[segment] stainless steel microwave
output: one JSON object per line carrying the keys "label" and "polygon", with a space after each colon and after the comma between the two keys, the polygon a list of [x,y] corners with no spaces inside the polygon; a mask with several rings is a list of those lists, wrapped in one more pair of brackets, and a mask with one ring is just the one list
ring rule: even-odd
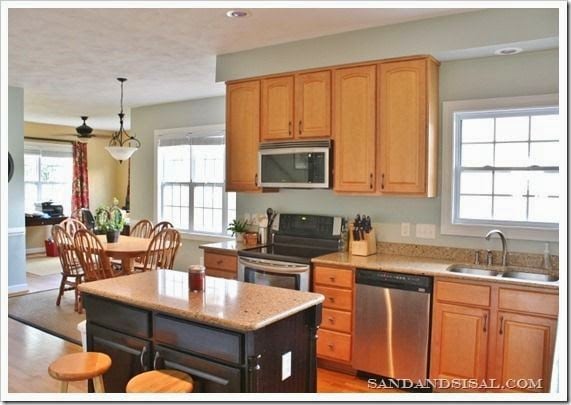
{"label": "stainless steel microwave", "polygon": [[258,155],[258,165],[260,176],[260,186],[274,188],[330,188],[330,163],[331,141],[301,141],[261,144]]}

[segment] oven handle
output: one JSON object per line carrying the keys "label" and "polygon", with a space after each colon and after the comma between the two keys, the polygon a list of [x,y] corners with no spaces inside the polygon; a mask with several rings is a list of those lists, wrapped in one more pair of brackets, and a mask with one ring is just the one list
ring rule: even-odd
{"label": "oven handle", "polygon": [[271,271],[277,273],[302,273],[310,270],[310,265],[300,264],[275,264],[277,262],[260,259],[249,259],[240,257],[239,260],[240,264],[251,268],[257,270],[267,271]]}

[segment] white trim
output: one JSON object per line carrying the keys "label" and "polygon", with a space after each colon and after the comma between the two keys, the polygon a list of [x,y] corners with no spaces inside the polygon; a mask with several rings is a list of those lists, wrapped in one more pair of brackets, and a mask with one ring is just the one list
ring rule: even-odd
{"label": "white trim", "polygon": [[20,284],[9,286],[8,287],[8,294],[14,294],[18,293],[27,292],[28,290],[28,286],[25,282],[24,284]]}
{"label": "white trim", "polygon": [[15,236],[24,235],[26,234],[26,228],[24,227],[14,227],[12,228],[8,228],[8,236],[11,237]]}
{"label": "white trim", "polygon": [[559,230],[535,229],[512,226],[499,226],[493,223],[480,225],[470,224],[452,224],[452,216],[453,196],[452,192],[453,172],[453,157],[454,119],[453,114],[457,112],[480,111],[499,109],[551,106],[558,106],[558,94],[547,94],[545,95],[469,100],[443,102],[442,111],[442,185],[441,218],[441,234],[469,236],[481,237],[492,228],[500,228],[508,238],[520,240],[550,241],[557,242],[559,238]]}
{"label": "white trim", "polygon": [[206,234],[196,233],[185,232],[181,232],[181,238],[187,240],[191,240],[209,242],[218,242],[234,240],[234,237],[219,235]]}
{"label": "white trim", "polygon": [[39,253],[45,253],[45,248],[43,247],[35,247],[37,248],[32,248],[26,249],[26,255],[34,254]]}

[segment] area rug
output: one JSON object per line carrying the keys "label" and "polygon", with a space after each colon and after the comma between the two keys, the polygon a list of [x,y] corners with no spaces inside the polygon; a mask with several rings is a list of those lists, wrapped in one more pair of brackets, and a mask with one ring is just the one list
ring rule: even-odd
{"label": "area rug", "polygon": [[32,256],[26,258],[26,272],[29,273],[40,276],[42,276],[60,273],[62,271],[60,262],[58,257],[54,257],[40,256],[36,257]]}
{"label": "area rug", "polygon": [[85,319],[85,313],[79,314],[74,311],[74,296],[73,291],[66,292],[62,298],[60,306],[55,306],[58,290],[52,290],[44,291],[18,296],[8,298],[8,317],[21,322],[68,341],[81,345],[81,335],[77,328],[77,324]]}

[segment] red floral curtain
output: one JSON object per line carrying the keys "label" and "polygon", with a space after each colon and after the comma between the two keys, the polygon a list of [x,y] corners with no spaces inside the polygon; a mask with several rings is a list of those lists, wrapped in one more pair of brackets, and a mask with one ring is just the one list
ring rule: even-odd
{"label": "red floral curtain", "polygon": [[87,163],[87,144],[80,142],[73,142],[73,172],[72,195],[72,215],[77,216],[80,208],[89,208],[88,170]]}

